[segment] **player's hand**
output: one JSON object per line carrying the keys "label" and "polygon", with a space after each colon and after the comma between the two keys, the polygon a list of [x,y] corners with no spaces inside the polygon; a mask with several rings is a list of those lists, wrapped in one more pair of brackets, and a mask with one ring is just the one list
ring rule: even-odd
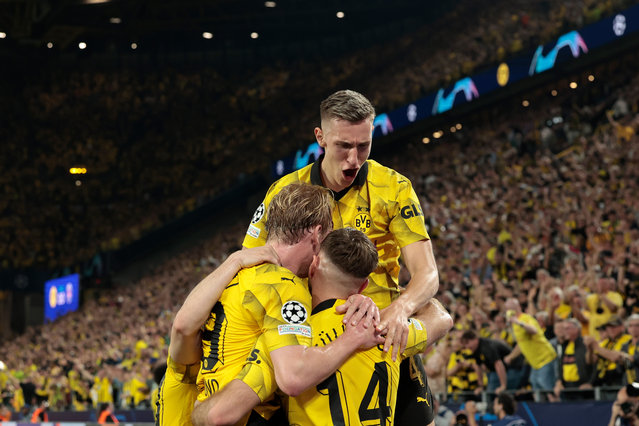
{"label": "player's hand", "polygon": [[380,322],[380,313],[378,307],[369,297],[360,294],[356,294],[350,296],[345,303],[336,308],[336,313],[344,313],[343,323],[346,324],[350,322],[351,325],[356,325],[363,319],[364,327],[377,326]]}
{"label": "player's hand", "polygon": [[269,245],[265,245],[263,246],[240,250],[234,253],[237,257],[241,269],[242,268],[248,268],[263,263],[270,263],[278,265],[282,265],[277,252]]}
{"label": "player's hand", "polygon": [[392,358],[395,362],[398,354],[403,352],[406,346],[408,337],[409,327],[408,317],[401,302],[397,300],[381,311],[381,320],[380,324],[377,328],[385,337],[384,352],[388,352],[392,348]]}
{"label": "player's hand", "polygon": [[365,325],[366,320],[364,320],[355,325],[348,323],[346,326],[344,333],[350,341],[357,343],[357,347],[361,349],[368,349],[378,345],[383,344],[385,340],[381,333],[374,327],[370,323],[366,328]]}

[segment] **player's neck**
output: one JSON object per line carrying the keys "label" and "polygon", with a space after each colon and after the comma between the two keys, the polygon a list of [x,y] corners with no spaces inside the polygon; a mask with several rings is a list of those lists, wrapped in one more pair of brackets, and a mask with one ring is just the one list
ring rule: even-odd
{"label": "player's neck", "polygon": [[327,280],[316,279],[312,279],[310,284],[312,297],[312,307],[314,308],[321,303],[330,299],[346,299],[351,295],[344,289],[334,285]]}
{"label": "player's neck", "polygon": [[284,268],[288,269],[296,275],[300,277],[306,277],[308,274],[308,266],[313,256],[312,247],[308,246],[308,242],[302,241],[292,245],[279,242],[271,242],[271,245],[276,252],[280,260],[281,264]]}

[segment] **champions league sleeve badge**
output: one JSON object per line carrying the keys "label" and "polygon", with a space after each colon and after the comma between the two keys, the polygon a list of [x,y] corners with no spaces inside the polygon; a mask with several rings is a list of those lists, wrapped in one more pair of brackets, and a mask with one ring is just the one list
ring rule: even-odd
{"label": "champions league sleeve badge", "polygon": [[263,216],[265,212],[265,207],[264,203],[261,203],[255,211],[251,221],[252,224],[259,222]]}
{"label": "champions league sleeve badge", "polygon": [[308,326],[301,325],[306,321],[308,316],[307,311],[303,304],[297,301],[292,300],[287,302],[282,306],[281,311],[282,318],[288,323],[288,325],[284,324],[278,326],[278,331],[280,335],[289,334],[294,334],[307,337],[311,337],[311,328]]}

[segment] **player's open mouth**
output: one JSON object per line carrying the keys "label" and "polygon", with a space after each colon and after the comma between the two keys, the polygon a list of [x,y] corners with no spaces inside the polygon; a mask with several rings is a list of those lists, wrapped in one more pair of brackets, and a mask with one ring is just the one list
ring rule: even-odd
{"label": "player's open mouth", "polygon": [[358,170],[359,169],[346,169],[348,170],[343,170],[343,174],[346,178],[350,179],[354,179],[356,177]]}

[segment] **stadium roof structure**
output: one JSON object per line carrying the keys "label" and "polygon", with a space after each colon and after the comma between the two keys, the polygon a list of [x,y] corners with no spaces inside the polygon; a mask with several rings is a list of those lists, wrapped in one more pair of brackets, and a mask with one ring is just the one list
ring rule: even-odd
{"label": "stadium roof structure", "polygon": [[49,48],[63,51],[77,48],[81,41],[96,51],[110,51],[132,48],[133,43],[139,48],[158,49],[163,51],[199,49],[203,46],[217,45],[226,48],[241,48],[257,43],[295,43],[333,38],[365,32],[369,38],[377,36],[375,41],[390,35],[396,35],[440,16],[444,9],[451,9],[458,1],[449,2],[402,0],[391,2],[380,0],[333,0],[323,1],[291,0],[95,0],[0,0],[0,33],[4,34],[0,47],[4,51],[13,48]]}

